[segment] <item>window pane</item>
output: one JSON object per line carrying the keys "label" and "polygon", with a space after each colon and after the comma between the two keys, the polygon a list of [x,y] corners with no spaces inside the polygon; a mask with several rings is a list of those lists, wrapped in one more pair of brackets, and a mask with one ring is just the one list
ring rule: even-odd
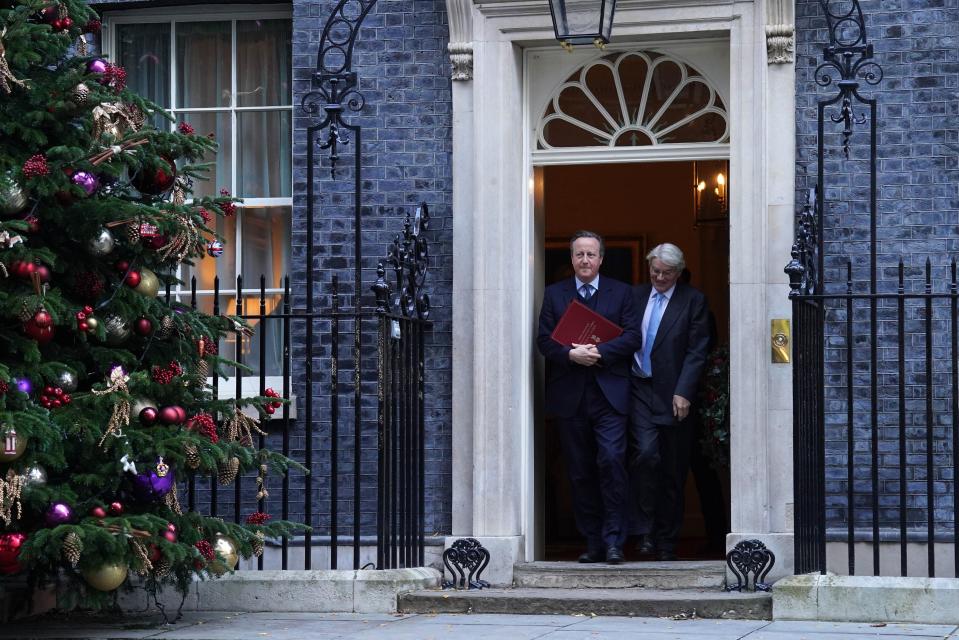
{"label": "window pane", "polygon": [[193,193],[195,197],[209,196],[217,196],[221,188],[231,189],[232,171],[232,138],[230,128],[231,119],[229,112],[182,112],[177,115],[178,121],[189,123],[198,135],[206,136],[212,133],[219,146],[216,154],[209,154],[197,163],[210,163],[208,170],[203,176],[207,179],[195,180],[193,186]]}
{"label": "window pane", "polygon": [[183,279],[185,283],[185,287],[189,289],[191,275],[197,276],[197,290],[214,290],[214,276],[220,276],[220,290],[236,289],[236,269],[237,249],[235,241],[236,235],[236,217],[216,217],[216,230],[225,240],[223,254],[218,258],[214,258],[208,255],[197,261],[194,267],[185,266]]}
{"label": "window pane", "polygon": [[[243,372],[244,377],[258,376],[260,372],[260,358],[261,350],[265,350],[265,375],[270,376],[282,376],[282,360],[283,326],[282,318],[277,315],[282,313],[282,294],[267,294],[264,299],[265,307],[262,323],[259,317],[246,318],[254,332],[253,337],[242,337],[239,358],[237,356],[237,334],[227,333],[219,342],[219,356],[232,360],[241,360],[243,364],[252,370]],[[242,306],[238,309],[236,295],[220,295],[219,313],[227,315],[248,315],[260,316],[260,295],[256,294],[242,296]],[[203,313],[212,314],[214,297],[210,295],[200,295],[198,299],[197,309]],[[219,383],[221,387],[232,383],[221,379]],[[226,371],[231,377],[236,374],[231,368]]]}
{"label": "window pane", "polygon": [[283,278],[288,272],[288,254],[290,243],[291,209],[288,205],[273,207],[242,207],[242,271],[245,288],[258,288],[260,284],[260,275],[265,276],[267,288],[282,288]]}
{"label": "window pane", "polygon": [[230,105],[231,83],[231,22],[200,22],[192,23],[178,22],[176,26],[177,40],[177,107],[213,107]]}
{"label": "window pane", "polygon": [[237,21],[237,105],[242,107],[290,105],[292,96],[291,81],[292,42],[291,35],[291,21],[283,19],[265,20]]}
{"label": "window pane", "polygon": [[[136,93],[166,109],[170,108],[170,23],[147,23],[143,24],[117,24],[117,45],[116,49],[117,63],[127,71],[127,85]],[[158,118],[155,124],[166,123],[164,119]]]}
{"label": "window pane", "polygon": [[238,112],[238,141],[237,194],[242,197],[291,197],[291,114],[288,110]]}

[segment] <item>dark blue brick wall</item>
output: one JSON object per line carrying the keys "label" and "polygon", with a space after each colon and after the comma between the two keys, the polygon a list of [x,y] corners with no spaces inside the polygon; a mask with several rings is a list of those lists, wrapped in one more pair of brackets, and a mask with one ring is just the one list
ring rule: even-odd
{"label": "dark blue brick wall", "polygon": [[[402,230],[404,217],[421,200],[430,206],[430,269],[427,286],[431,294],[433,327],[427,335],[425,395],[426,415],[426,534],[451,531],[451,302],[452,280],[451,84],[446,46],[448,35],[444,1],[381,0],[362,25],[353,58],[365,104],[360,114],[349,114],[349,121],[362,126],[363,260],[362,306],[374,305],[369,286],[374,282],[376,263],[385,257],[388,244]],[[307,238],[311,231],[315,245],[314,276],[318,282],[314,303],[321,309],[330,305],[329,286],[334,275],[340,277],[341,304],[350,307],[354,304],[353,154],[355,137],[341,151],[336,180],[330,178],[328,152],[314,148],[319,163],[314,174],[314,222],[312,231],[306,224],[307,130],[311,122],[298,108],[294,117],[294,178],[293,277],[295,290],[304,291]],[[316,324],[314,339],[314,486],[318,488],[314,520],[320,534],[330,532],[330,426],[329,377],[331,345],[329,322]],[[376,500],[376,429],[375,336],[372,323],[364,327],[362,362],[362,465],[361,520],[364,534],[374,534]],[[339,460],[340,533],[352,531],[353,447],[352,324],[342,322],[340,352],[340,440],[345,457]],[[310,91],[322,29],[335,3],[312,1],[293,4],[294,74],[294,106]],[[294,346],[293,362],[303,362],[307,348],[301,337]],[[296,305],[303,308],[305,301],[301,295]]]}
{"label": "dark blue brick wall", "polygon": [[[933,514],[941,534],[953,520],[950,308],[948,300],[936,300],[932,306],[932,331],[927,334],[925,301],[911,300],[904,307],[906,421],[902,423],[899,416],[898,317],[895,301],[878,302],[877,372],[870,369],[869,302],[857,302],[853,308],[853,338],[847,339],[845,305],[826,305],[826,460],[827,510],[830,526],[844,526],[849,519],[847,437],[853,435],[854,521],[859,528],[872,525],[870,384],[874,375],[878,384],[877,420],[879,432],[879,517],[882,527],[898,527],[901,506],[905,507],[910,527],[925,527],[929,498],[926,487],[927,423],[933,428]],[[862,2],[869,41],[875,44],[875,59],[885,73],[877,87],[862,83],[861,94],[877,99],[878,210],[877,229],[878,291],[896,291],[898,259],[904,259],[906,292],[924,291],[926,260],[932,264],[932,291],[947,292],[950,277],[948,263],[959,251],[959,11],[956,0],[887,0]],[[838,124],[830,123],[827,109],[825,149],[826,201],[823,218],[827,292],[843,292],[847,289],[846,261],[852,261],[852,291],[869,291],[868,124],[856,125],[849,160],[842,158]],[[829,42],[823,11],[817,0],[799,0],[796,5],[797,169],[797,195],[802,203],[807,188],[816,186],[816,102],[836,96],[834,72],[831,86],[818,87],[813,72],[823,62],[822,47]],[[906,501],[902,506],[899,495],[899,429],[906,432]],[[932,340],[932,414],[926,413],[926,344]],[[847,390],[852,384],[854,420],[849,429]],[[845,372],[852,342],[853,379]],[[866,105],[854,105],[858,113],[870,114]]]}

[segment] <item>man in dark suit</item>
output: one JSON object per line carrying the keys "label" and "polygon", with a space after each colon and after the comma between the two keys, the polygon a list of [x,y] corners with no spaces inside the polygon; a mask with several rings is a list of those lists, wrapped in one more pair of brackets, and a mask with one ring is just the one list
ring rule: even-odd
{"label": "man in dark suit", "polygon": [[692,421],[687,419],[705,364],[709,339],[708,316],[705,296],[695,288],[678,281],[686,263],[682,251],[675,245],[664,242],[648,253],[650,283],[634,287],[636,312],[641,317],[642,347],[634,355],[631,370],[631,409],[629,431],[629,468],[635,511],[632,532],[641,535],[639,550],[643,555],[655,555],[658,560],[676,560],[675,550],[684,516],[684,487],[688,471]]}
{"label": "man in dark suit", "polygon": [[[579,562],[607,562],[615,565],[623,561],[623,547],[627,534],[627,512],[628,476],[626,458],[629,397],[629,369],[632,356],[640,344],[638,317],[634,312],[632,293],[628,285],[598,274],[604,253],[603,238],[589,231],[579,231],[571,239],[571,258],[575,276],[546,287],[539,322],[537,345],[547,361],[546,410],[557,417],[562,447],[571,484],[574,513],[578,528],[587,541],[587,551],[579,558]],[[550,338],[557,323],[573,300],[577,300],[624,329],[621,335],[604,343],[563,345]]]}

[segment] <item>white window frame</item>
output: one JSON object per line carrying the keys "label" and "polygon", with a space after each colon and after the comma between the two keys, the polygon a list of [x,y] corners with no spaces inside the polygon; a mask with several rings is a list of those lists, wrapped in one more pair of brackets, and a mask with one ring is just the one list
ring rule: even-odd
{"label": "white window frame", "polygon": [[[237,88],[237,67],[236,63],[237,45],[236,22],[248,20],[281,19],[290,20],[292,29],[292,9],[272,5],[243,5],[241,9],[229,6],[212,5],[183,7],[137,9],[110,11],[104,15],[102,34],[102,52],[110,59],[116,59],[117,27],[126,24],[167,23],[171,24],[170,41],[170,106],[167,110],[175,116],[179,113],[229,113],[231,118],[231,146],[233,157],[231,162],[230,191],[236,194],[238,157],[237,128],[238,114],[247,111],[289,111],[292,123],[293,105],[292,85],[289,104],[281,106],[255,106],[239,107],[231,102],[229,106],[176,108],[178,87],[177,74],[176,28],[179,22],[231,22],[231,88]],[[290,171],[290,197],[246,198],[238,206],[235,237],[231,240],[236,246],[235,274],[242,274],[243,208],[278,206],[289,207],[292,225],[293,195],[293,175]],[[193,295],[188,282],[171,289],[171,297],[180,302],[189,301]],[[246,395],[259,393],[259,375],[250,375],[243,378],[242,393]],[[220,381],[218,393],[220,398],[233,398],[235,391],[235,377]],[[218,291],[220,298],[237,297],[236,282],[226,283],[221,280],[221,285],[228,284]],[[261,292],[257,282],[255,287],[244,286],[240,293],[242,298],[258,297]],[[267,375],[265,385],[281,391],[282,377]],[[283,295],[283,287],[269,287],[264,290],[266,296]],[[196,297],[214,297],[214,290],[197,288]],[[295,418],[295,402],[290,408],[290,417]],[[291,125],[290,154],[293,149],[293,129]],[[171,131],[176,123],[170,123]]]}

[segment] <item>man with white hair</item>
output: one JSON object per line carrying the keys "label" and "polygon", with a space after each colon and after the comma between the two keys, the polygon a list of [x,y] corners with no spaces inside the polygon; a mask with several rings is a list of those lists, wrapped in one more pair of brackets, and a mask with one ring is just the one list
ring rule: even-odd
{"label": "man with white hair", "polygon": [[642,321],[642,347],[635,352],[631,368],[631,399],[629,437],[629,463],[634,505],[631,532],[641,536],[639,550],[642,555],[654,555],[659,560],[675,560],[677,543],[684,516],[684,488],[689,462],[691,422],[686,420],[705,364],[709,339],[708,314],[705,296],[698,290],[678,280],[685,266],[684,253],[675,245],[663,242],[647,254],[650,282],[634,287],[634,306]]}

